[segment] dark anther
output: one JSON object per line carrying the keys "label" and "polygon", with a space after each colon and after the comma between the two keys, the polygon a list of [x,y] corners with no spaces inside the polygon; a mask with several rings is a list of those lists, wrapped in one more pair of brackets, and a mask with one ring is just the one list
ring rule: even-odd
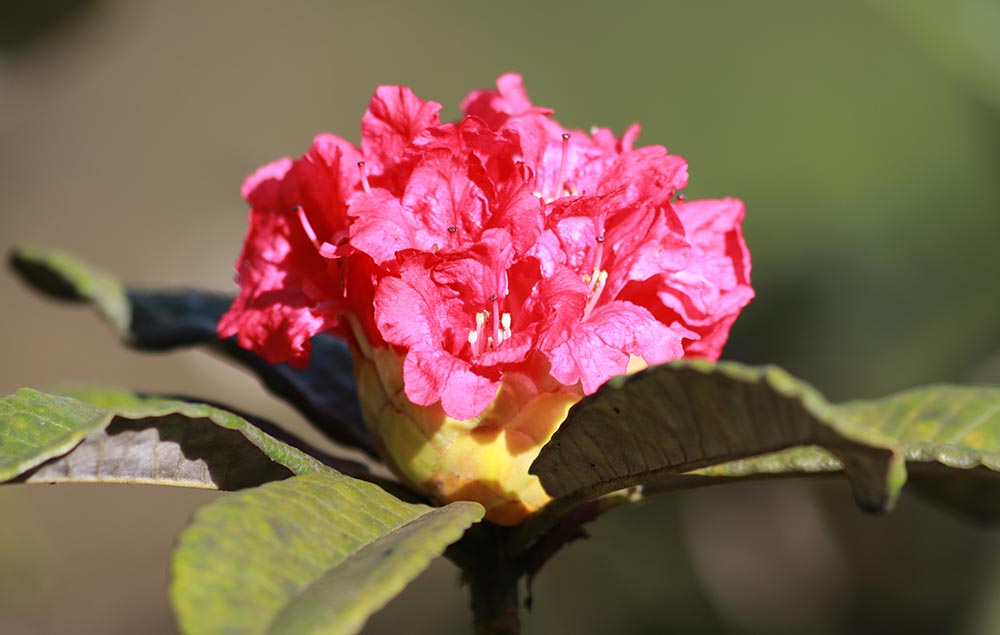
{"label": "dark anther", "polygon": [[497,300],[497,296],[496,294],[492,294],[489,296],[489,300],[492,302]]}
{"label": "dark anther", "polygon": [[455,226],[451,226],[447,228],[447,231],[450,233],[454,233],[457,231],[457,227]]}
{"label": "dark anther", "polygon": [[360,161],[357,163],[357,167],[362,168],[365,166],[365,161]]}
{"label": "dark anther", "polygon": [[603,235],[601,235],[596,238],[597,242],[601,243],[605,242],[605,236]]}
{"label": "dark anther", "polygon": [[564,140],[568,140],[569,139],[571,135],[568,133],[563,133],[562,135],[562,139]]}

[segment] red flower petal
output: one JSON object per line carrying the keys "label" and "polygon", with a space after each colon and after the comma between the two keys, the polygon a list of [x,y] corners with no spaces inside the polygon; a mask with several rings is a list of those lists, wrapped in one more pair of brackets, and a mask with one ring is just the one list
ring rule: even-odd
{"label": "red flower petal", "polygon": [[[675,204],[692,246],[690,260],[684,269],[667,273],[646,284],[630,286],[622,296],[654,308],[654,312],[661,321],[676,320],[701,336],[685,346],[686,355],[715,359],[719,357],[731,326],[738,314],[754,296],[750,281],[750,255],[743,237],[741,226],[745,210],[742,200],[729,198],[718,200],[707,200]],[[651,295],[656,295],[656,302],[650,302]]]}
{"label": "red flower petal", "polygon": [[487,90],[472,90],[461,103],[461,107],[465,115],[477,117],[483,120],[493,129],[498,129],[512,117],[528,114],[547,115],[553,113],[551,109],[533,106],[523,86],[522,78],[519,74],[509,73],[500,76],[497,81],[497,91]]}
{"label": "red flower petal", "polygon": [[439,123],[438,114],[442,105],[435,102],[421,100],[409,88],[401,86],[381,86],[376,90],[362,119],[362,147],[366,162],[371,162],[370,168],[380,172],[399,162],[409,144],[425,129]]}
{"label": "red flower petal", "polygon": [[327,302],[306,292],[311,279],[324,276],[325,265],[309,244],[305,235],[288,216],[265,210],[253,209],[250,215],[250,228],[238,266],[241,291],[230,310],[219,322],[219,332],[222,337],[237,335],[239,344],[260,354],[271,363],[288,362],[300,367],[307,364],[311,348],[309,339],[317,333],[332,329],[337,325],[336,313]]}
{"label": "red flower petal", "polygon": [[504,373],[525,371],[529,359],[548,358],[543,382],[554,380],[592,392],[610,376],[623,372],[631,354],[654,364],[687,355],[717,357],[735,317],[752,296],[749,255],[741,233],[742,203],[733,199],[672,204],[673,194],[687,184],[687,162],[660,146],[632,149],[640,128],[634,124],[619,138],[607,129],[568,130],[551,118],[552,110],[532,105],[518,74],[499,77],[496,90],[473,91],[461,104],[466,116],[455,124],[440,124],[438,103],[421,100],[404,86],[379,87],[362,121],[362,150],[333,135],[319,135],[302,160],[280,160],[256,171],[244,184],[244,195],[253,207],[250,231],[240,264],[242,292],[219,329],[273,359],[300,362],[308,355],[308,338],[322,330],[342,329],[335,316],[348,313],[360,346],[393,345],[402,354],[405,391],[414,404],[429,405],[438,401],[453,418],[477,416],[488,406]]}
{"label": "red flower petal", "polygon": [[591,394],[612,376],[623,374],[626,370],[630,354],[642,357],[648,364],[656,364],[680,358],[683,354],[682,339],[696,336],[679,325],[665,326],[644,309],[627,302],[611,302],[596,309],[581,323],[568,340],[547,352],[552,365],[551,375],[564,384],[571,385],[580,381],[586,394]]}
{"label": "red flower petal", "polygon": [[278,205],[279,195],[282,181],[293,164],[292,158],[284,157],[259,168],[246,178],[241,188],[241,195],[252,207],[267,208],[272,208]]}

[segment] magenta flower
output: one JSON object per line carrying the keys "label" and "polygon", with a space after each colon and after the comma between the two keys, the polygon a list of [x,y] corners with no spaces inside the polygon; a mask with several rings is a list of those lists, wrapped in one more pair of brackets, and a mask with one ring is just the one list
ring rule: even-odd
{"label": "magenta flower", "polygon": [[[673,198],[687,183],[687,163],[661,146],[634,148],[638,125],[617,139],[607,128],[586,132],[561,128],[547,109],[532,106],[517,75],[503,75],[496,91],[474,91],[464,101],[461,122],[441,124],[438,104],[421,100],[405,87],[379,87],[363,119],[361,148],[331,135],[319,135],[301,160],[282,159],[258,170],[246,182],[242,193],[251,206],[250,229],[238,265],[241,293],[218,329],[273,362],[308,363],[310,337],[321,332],[337,333],[352,343],[364,412],[388,463],[412,484],[442,502],[465,497],[484,502],[494,521],[513,525],[548,499],[526,468],[576,400],[629,368],[692,356],[717,359],[734,319],[752,297],[749,255],[741,233],[743,203],[735,199],[681,203]],[[486,433],[507,439],[506,459],[481,456],[461,439]],[[526,424],[526,411],[536,420],[543,409],[545,422]]]}

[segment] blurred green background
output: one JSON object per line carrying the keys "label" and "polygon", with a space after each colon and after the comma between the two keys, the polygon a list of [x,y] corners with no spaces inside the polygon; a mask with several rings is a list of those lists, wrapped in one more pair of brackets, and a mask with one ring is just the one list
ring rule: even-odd
{"label": "blurred green background", "polygon": [[[360,115],[377,84],[402,83],[445,105],[445,117],[456,117],[461,96],[510,69],[522,72],[534,102],[554,107],[561,122],[572,127],[644,125],[641,141],[665,145],[691,162],[690,198],[736,195],[748,203],[747,229],[758,296],[735,327],[725,356],[743,361],[779,363],[837,399],[874,396],[911,385],[941,381],[1000,383],[1000,260],[1000,3],[995,0],[846,0],[824,3],[784,0],[685,2],[306,2],[49,0],[0,3],[0,247],[28,241],[63,247],[136,283],[229,289],[246,222],[238,185],[253,168],[282,154],[301,154],[317,131],[331,131],[357,141]],[[591,526],[592,540],[571,545],[534,581],[535,608],[523,618],[526,633],[1000,633],[1000,533],[972,526],[906,495],[894,515],[872,519],[855,510],[844,482],[749,485],[677,495],[612,514]],[[168,554],[175,534],[211,493],[108,486],[0,488],[0,633],[173,633],[166,597]],[[263,395],[252,379],[195,352],[143,357],[120,349],[92,314],[51,305],[7,276],[0,276],[0,391],[75,381],[202,395],[277,419],[316,441],[294,413]],[[443,560],[371,620],[365,632],[468,632],[470,623],[456,569]]]}

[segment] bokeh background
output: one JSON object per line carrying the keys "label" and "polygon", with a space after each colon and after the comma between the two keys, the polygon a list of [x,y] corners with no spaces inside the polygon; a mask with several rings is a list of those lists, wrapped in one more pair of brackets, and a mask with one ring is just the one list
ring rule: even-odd
{"label": "bokeh background", "polygon": [[[736,195],[747,201],[746,233],[754,256],[755,300],[733,331],[727,358],[780,364],[817,384],[831,399],[870,397],[923,382],[1000,383],[1000,204],[1000,4],[994,0],[846,0],[821,4],[786,0],[686,2],[331,2],[28,0],[0,3],[0,247],[31,241],[67,249],[136,283],[232,290],[232,267],[246,227],[238,185],[254,167],[281,155],[303,153],[315,132],[330,131],[357,141],[360,115],[377,84],[402,83],[445,105],[444,117],[456,117],[461,96],[510,69],[522,72],[532,97],[570,127],[643,125],[642,142],[666,145],[691,161],[690,198]],[[534,609],[523,618],[526,633],[1000,633],[1000,532],[970,525],[908,495],[889,517],[869,518],[854,509],[844,482],[747,485],[675,495],[611,514],[591,526],[592,539],[569,546],[534,582]],[[211,493],[108,485],[0,488],[0,632],[13,634],[174,633],[166,597],[168,550],[193,509],[217,496]],[[77,381],[200,395],[264,414],[323,444],[290,410],[265,396],[252,379],[196,352],[143,357],[120,348],[93,314],[40,300],[7,275],[0,276],[0,391]],[[455,568],[442,560],[369,622],[366,632],[468,633],[469,618]]]}

